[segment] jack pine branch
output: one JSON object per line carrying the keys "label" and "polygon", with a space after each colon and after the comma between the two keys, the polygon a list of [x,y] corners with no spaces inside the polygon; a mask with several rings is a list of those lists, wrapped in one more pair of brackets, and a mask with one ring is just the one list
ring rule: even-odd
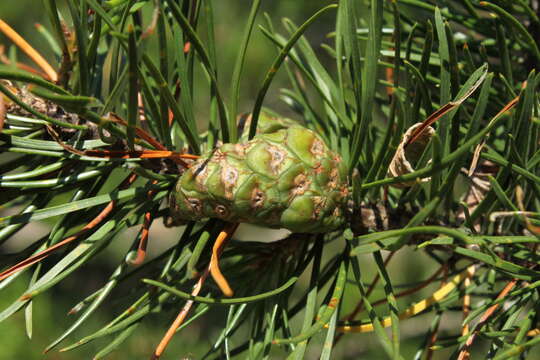
{"label": "jack pine branch", "polygon": [[[317,345],[317,334],[328,331],[322,357],[341,351],[333,332],[372,332],[390,357],[401,357],[408,336],[399,333],[398,321],[431,309],[436,313],[427,340],[416,353],[432,356],[438,349],[451,346],[463,358],[475,353],[478,341],[490,343],[490,354],[500,359],[533,349],[538,321],[534,309],[520,322],[522,309],[536,308],[538,280],[538,126],[540,76],[537,72],[538,3],[519,1],[520,6],[446,1],[442,11],[431,1],[408,0],[393,6],[366,0],[371,12],[362,12],[359,2],[344,0],[337,4],[336,20],[322,55],[308,40],[334,4],[319,11],[298,28],[291,20],[284,20],[285,35],[279,34],[270,20],[262,31],[279,53],[257,92],[253,116],[237,126],[235,116],[243,106],[238,90],[249,67],[248,41],[257,19],[258,1],[254,1],[237,58],[229,111],[221,90],[225,71],[221,62],[211,3],[162,1],[140,2],[86,0],[68,7],[73,24],[62,22],[67,16],[50,1],[44,2],[55,33],[48,38],[56,58],[51,64],[2,21],[0,28],[40,69],[1,55],[0,142],[0,180],[6,208],[23,207],[0,219],[0,242],[6,242],[21,229],[39,220],[56,221],[49,234],[17,253],[1,255],[6,261],[0,288],[25,280],[22,274],[36,264],[30,284],[21,297],[0,313],[1,321],[24,307],[29,333],[33,317],[29,301],[64,279],[103,251],[119,230],[136,225],[140,231],[106,282],[73,309],[86,311],[46,349],[54,348],[99,309],[110,313],[111,300],[131,305],[96,332],[61,350],[67,350],[106,336],[114,336],[95,356],[107,356],[153,315],[182,307],[179,302],[200,303],[188,319],[186,306],[161,344],[167,345],[175,332],[202,318],[212,305],[231,307],[216,345],[207,351],[207,357],[240,355],[247,350],[255,359],[276,351],[299,358]],[[225,249],[208,241],[227,229],[223,219],[235,224],[250,222],[297,232],[272,245],[230,241]],[[160,218],[168,225],[189,222],[178,242],[153,260],[144,255],[160,238],[152,235]],[[439,270],[427,280],[402,290],[391,264],[409,278],[419,267],[416,258],[437,262]],[[279,96],[303,122],[285,118],[261,106],[276,82],[285,87]],[[458,316],[464,311],[464,326],[452,330],[455,336],[448,341],[437,336],[441,316]],[[396,300],[421,290],[425,299],[398,312]],[[339,322],[351,303],[364,321],[350,324]],[[421,289],[437,281],[442,268],[449,280],[431,293]],[[495,315],[488,310],[509,301],[520,305]],[[348,277],[352,269],[364,298],[358,299]],[[500,295],[500,287],[509,281],[524,285]],[[308,284],[298,279],[312,261],[314,265]],[[416,251],[415,262],[402,260],[405,247]],[[389,316],[374,313],[374,305],[389,304]],[[379,251],[392,251],[392,264],[382,263]],[[468,322],[483,315],[481,325],[465,332]],[[358,256],[374,253],[374,259],[360,262]],[[475,300],[476,295],[490,298],[485,306]],[[133,186],[124,189],[121,178],[130,178]],[[209,117],[199,115],[199,108],[209,108]],[[366,292],[363,280],[374,278]],[[391,339],[382,329],[392,325]],[[221,298],[235,289],[235,298]],[[129,285],[128,294],[118,289]],[[301,333],[294,330],[303,321]]]}

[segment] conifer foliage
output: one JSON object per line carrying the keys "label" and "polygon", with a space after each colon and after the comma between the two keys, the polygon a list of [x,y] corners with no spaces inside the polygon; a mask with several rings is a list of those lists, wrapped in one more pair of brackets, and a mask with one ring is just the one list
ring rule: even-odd
{"label": "conifer foliage", "polygon": [[[0,322],[12,321],[12,314],[24,315],[28,337],[44,329],[33,317],[40,297],[76,280],[77,288],[72,290],[72,325],[63,330],[55,327],[45,351],[93,352],[94,359],[120,358],[148,324],[160,323],[150,346],[126,358],[319,358],[464,359],[533,359],[540,342],[539,286],[540,198],[540,4],[538,0],[494,1],[353,0],[325,1],[298,26],[284,14],[264,13],[267,4],[261,0],[241,1],[250,7],[226,26],[244,29],[234,48],[235,64],[227,69],[220,54],[221,2],[210,0],[44,0],[28,11],[44,11],[46,18],[37,28],[42,40],[39,45],[19,36],[16,25],[0,20],[0,192]],[[263,37],[272,53],[264,68],[249,69],[252,46]],[[15,244],[19,232],[44,224],[47,233],[20,247]],[[190,326],[203,327],[205,340],[190,347],[184,341]],[[154,235],[162,224],[176,229],[177,239],[166,242]],[[90,288],[83,285],[97,262],[109,264]],[[266,244],[266,228],[287,228],[283,239]],[[246,222],[260,227],[243,242],[236,233]],[[129,245],[121,234],[128,228],[139,229]],[[409,321],[424,324],[412,332]],[[147,249],[160,249],[157,255],[146,256]],[[96,329],[96,318],[109,318]]]}

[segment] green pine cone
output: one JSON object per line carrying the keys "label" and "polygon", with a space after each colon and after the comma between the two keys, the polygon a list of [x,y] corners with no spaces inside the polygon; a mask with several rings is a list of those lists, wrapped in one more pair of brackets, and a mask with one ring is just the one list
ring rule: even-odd
{"label": "green pine cone", "polygon": [[334,230],[345,222],[344,212],[348,195],[347,169],[341,158],[327,147],[321,138],[312,131],[301,126],[287,123],[288,127],[278,126],[279,130],[273,132],[258,134],[250,141],[237,144],[225,144],[196,161],[180,178],[171,200],[172,218],[187,220],[197,220],[205,218],[218,218],[231,222],[246,222],[276,228],[286,228],[294,232],[318,233]]}

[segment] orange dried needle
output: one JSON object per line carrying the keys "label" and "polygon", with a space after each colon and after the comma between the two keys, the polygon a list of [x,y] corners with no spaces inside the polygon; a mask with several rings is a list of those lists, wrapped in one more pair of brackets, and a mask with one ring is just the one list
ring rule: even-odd
{"label": "orange dried needle", "polygon": [[185,43],[183,49],[184,54],[188,54],[190,51],[191,47],[191,43],[189,41]]}
{"label": "orange dried needle", "polygon": [[36,254],[22,261],[1,273],[0,274],[0,281],[36,263],[41,261],[49,256],[53,252],[77,239],[91,229],[100,223],[113,209],[115,205],[115,201],[113,200],[90,222],[88,224],[75,234]]}
{"label": "orange dried needle", "polygon": [[144,215],[144,223],[141,231],[141,235],[137,251],[137,255],[135,259],[129,262],[133,265],[138,265],[142,264],[146,256],[146,252],[149,235],[149,228],[153,220],[152,212],[146,212]]}
{"label": "orange dried needle", "polygon": [[449,112],[453,110],[462,104],[466,99],[472,95],[485,79],[487,72],[484,72],[472,86],[468,90],[465,94],[455,101],[451,101],[442,106],[428,117],[429,118],[425,119],[421,126],[416,129],[409,140],[406,145],[413,143],[418,139],[426,128],[431,125],[438,120],[443,116]]}
{"label": "orange dried needle", "polygon": [[185,159],[190,159],[195,160],[199,158],[197,155],[180,153],[171,151],[151,150],[137,150],[133,151],[113,150],[87,150],[83,152],[85,156],[101,157],[105,157],[125,159],[134,158],[148,159],[155,158],[162,158]]}
{"label": "orange dried needle", "polygon": [[[162,151],[167,151],[167,149],[164,145],[159,142],[147,132],[143,129],[137,126],[135,129],[135,131],[138,137],[146,141],[155,148]],[[127,122],[115,114],[111,114],[111,120],[122,125],[127,127]],[[171,159],[183,167],[187,168],[190,166],[184,162],[181,158],[177,157],[172,157]]]}
{"label": "orange dried needle", "polygon": [[[151,359],[154,360],[159,359],[170,342],[176,331],[181,325],[185,319],[187,315],[193,304],[193,300],[188,300],[160,342],[157,347],[153,354]],[[197,296],[201,289],[204,282],[209,274],[209,268],[207,268],[200,277],[198,281],[195,285],[192,291],[191,296]]]}
{"label": "orange dried needle", "polygon": [[[133,265],[138,265],[142,264],[145,258],[146,254],[147,245],[149,236],[149,229],[153,221],[153,211],[151,210],[144,213],[144,221],[141,230],[141,235],[137,251],[137,255],[135,259],[129,262]],[[148,201],[152,199],[156,192],[155,190],[150,190],[147,194]],[[151,184],[155,184],[158,182],[154,180]]]}
{"label": "orange dried needle", "polygon": [[50,80],[55,82],[59,79],[57,73],[47,61],[23,38],[12,28],[5,22],[0,18],[0,31],[6,35],[10,40],[24,52],[28,55],[33,62],[37,65],[46,73]]}
{"label": "orange dried needle", "polygon": [[[111,213],[115,206],[117,201],[113,200],[92,220],[79,231],[73,235],[38,253],[24,260],[0,273],[0,281],[1,281],[18,272],[46,258],[52,253],[58,249],[72,242],[90,230],[98,225]],[[121,184],[121,188],[127,186],[134,182],[138,175],[132,174]]]}
{"label": "orange dried needle", "polygon": [[[198,281],[193,288],[191,295],[196,296],[199,294],[203,284],[210,272],[211,273],[215,281],[226,296],[232,296],[233,292],[225,279],[219,270],[218,259],[227,241],[235,231],[239,224],[235,223],[233,224],[229,224],[218,236],[214,245],[211,261],[209,266],[201,275]],[[193,304],[193,300],[188,300],[160,342],[151,358],[153,360],[159,359],[170,342],[176,331],[182,324]]]}
{"label": "orange dried needle", "polygon": [[227,241],[232,235],[235,231],[238,226],[238,222],[227,226],[217,237],[213,247],[212,254],[210,262],[210,272],[214,280],[221,290],[225,296],[229,297],[233,297],[233,291],[229,285],[226,279],[221,272],[219,265],[219,257],[225,246]]}
{"label": "orange dried needle", "polygon": [[[159,142],[149,134],[149,133],[137,126],[135,129],[137,136],[146,141],[151,145],[155,147],[156,149],[166,151],[167,149],[164,145]],[[126,121],[118,116],[112,113],[110,117],[113,122],[118,123],[122,125],[127,127],[128,125]]]}
{"label": "orange dried needle", "polygon": [[394,72],[393,68],[386,68],[385,73],[386,81],[389,83],[394,84],[391,86],[386,86],[386,92],[387,96],[391,96],[394,92],[394,88],[395,84],[394,79]]}
{"label": "orange dried needle", "polygon": [[458,106],[457,104],[453,103],[447,103],[434,112],[429,117],[425,119],[421,126],[416,129],[409,140],[406,145],[414,143],[421,135],[426,128],[434,123],[438,120],[443,116]]}
{"label": "orange dried needle", "polygon": [[[460,352],[457,359],[460,360],[464,360],[469,359],[470,355],[469,350],[473,343],[480,329],[485,325],[487,321],[494,313],[500,305],[500,302],[489,307],[484,313],[477,324],[475,329],[469,337],[466,342],[463,348]],[[496,298],[498,300],[504,297],[514,288],[517,283],[517,279],[513,279],[506,284],[506,285]]]}

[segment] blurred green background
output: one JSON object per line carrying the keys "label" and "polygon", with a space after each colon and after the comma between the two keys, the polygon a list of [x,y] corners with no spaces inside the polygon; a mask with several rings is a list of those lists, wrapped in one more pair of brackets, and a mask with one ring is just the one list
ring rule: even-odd
{"label": "blurred green background", "polygon": [[[102,341],[88,344],[74,352],[41,354],[44,348],[70,326],[75,318],[67,315],[68,310],[103,283],[135,235],[133,228],[114,240],[112,245],[88,266],[73,275],[50,291],[38,297],[33,303],[34,319],[32,341],[27,338],[23,311],[0,323],[0,359],[88,359],[104,346]],[[227,87],[249,9],[248,1],[215,1],[218,67],[220,82]],[[162,359],[199,358],[213,343],[224,321],[225,314],[218,308],[192,324],[184,331],[176,336]],[[49,27],[47,20],[42,17],[43,11],[41,2],[34,0],[4,1],[0,1],[0,17],[13,27],[54,64],[52,53],[47,50],[43,37],[38,34],[35,27],[36,22]],[[248,51],[241,89],[241,99],[239,111],[250,111],[254,101],[254,96],[276,52],[275,47],[256,29]],[[174,308],[162,314],[149,317],[110,359],[146,359],[161,338],[178,310]],[[298,24],[330,2],[319,0],[304,1],[263,1],[263,8],[273,20],[276,29],[282,28],[279,23],[283,17],[288,17]],[[401,251],[389,269],[395,283],[415,282],[428,278],[436,265],[428,259],[420,258],[411,252]],[[385,357],[375,337],[368,335],[347,335],[335,349],[333,359],[377,359]],[[431,314],[403,322],[402,343],[404,358],[412,358],[415,350],[423,340],[422,336],[430,322]],[[326,35],[333,30],[335,13],[330,12],[309,29],[306,35],[317,50],[323,63],[330,64],[334,61],[317,45],[330,41]],[[111,299],[110,306],[102,308],[92,316],[91,320],[62,344],[67,345],[105,324],[122,308]],[[179,233],[177,229],[167,229],[156,223],[152,229],[149,248],[153,253],[178,239]],[[27,242],[38,238],[48,223],[30,225],[13,241],[0,249],[0,254],[21,248]],[[289,114],[286,106],[279,101],[279,88],[287,86],[285,75],[281,74],[274,83],[265,101],[265,105],[280,112]],[[0,310],[4,308],[24,290],[28,280],[25,274],[6,289],[2,289],[0,300]],[[413,300],[418,300],[433,291],[433,286],[399,302],[403,308]],[[357,292],[346,295],[346,309],[352,309],[359,299]],[[444,329],[456,329],[461,319],[457,317],[443,321]],[[434,358],[444,359],[449,356],[449,352],[439,351]],[[0,43],[5,45],[7,49],[11,44],[0,34]],[[202,105],[198,117],[208,116]],[[318,352],[308,353],[306,358],[313,358]],[[374,298],[384,297],[382,293],[375,293]],[[262,22],[263,17],[259,15],[258,22]],[[275,354],[276,359],[281,358],[280,354]],[[374,274],[365,274],[368,279]]]}

